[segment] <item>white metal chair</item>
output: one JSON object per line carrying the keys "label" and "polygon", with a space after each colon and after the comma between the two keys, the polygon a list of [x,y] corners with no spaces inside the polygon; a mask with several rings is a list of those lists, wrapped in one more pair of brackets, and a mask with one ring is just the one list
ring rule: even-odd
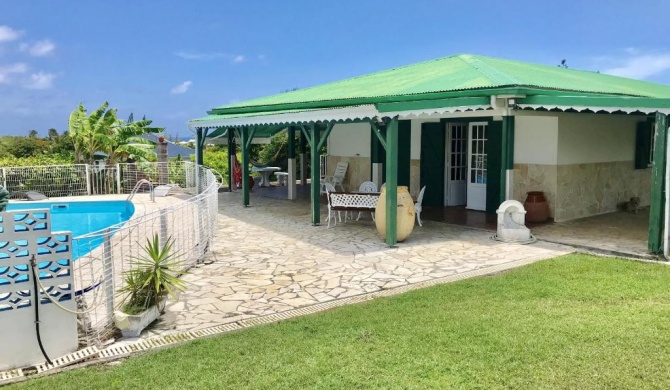
{"label": "white metal chair", "polygon": [[343,183],[346,172],[348,168],[348,162],[339,162],[336,167],[335,171],[332,176],[325,176],[322,181],[321,185],[320,194],[328,193],[325,188],[325,183],[332,184],[335,188],[340,187],[340,190],[344,192]]}
{"label": "white metal chair", "polygon": [[[367,181],[362,183],[359,187],[359,192],[370,193],[378,192],[377,186],[374,182],[370,181]],[[374,212],[371,212],[371,216],[373,221],[375,221],[375,219]],[[356,217],[357,222],[360,218],[362,212],[359,212],[357,218]],[[345,221],[346,219],[346,213],[345,215]]]}
{"label": "white metal chair", "polygon": [[417,201],[414,206],[415,207],[415,211],[418,224],[422,227],[422,223],[420,215],[422,210],[422,202],[426,186],[424,186],[420,191],[420,192],[417,198]]}
{"label": "white metal chair", "polygon": [[[335,219],[335,226],[337,223],[337,218],[335,218],[335,212],[331,207],[331,203],[329,193],[332,192],[336,192],[335,188],[332,184],[328,183],[323,183],[322,187],[325,189],[326,197],[327,195],[328,207],[328,216],[326,220],[328,223],[328,229],[330,226],[331,218]],[[338,217],[340,216],[338,210]],[[341,216],[340,218],[340,223],[341,221]],[[346,220],[346,215],[345,218]]]}

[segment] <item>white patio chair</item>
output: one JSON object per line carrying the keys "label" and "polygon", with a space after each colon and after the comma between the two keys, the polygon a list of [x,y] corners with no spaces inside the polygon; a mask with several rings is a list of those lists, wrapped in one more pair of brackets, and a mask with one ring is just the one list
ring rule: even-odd
{"label": "white patio chair", "polygon": [[[359,187],[359,192],[371,193],[378,192],[378,191],[377,187],[375,183],[371,181],[367,181],[362,183]],[[373,221],[375,221],[375,217],[374,212],[371,212],[371,216]],[[360,218],[362,212],[358,212],[358,217],[356,218],[357,222]],[[346,213],[345,215],[345,221],[346,219]]]}
{"label": "white patio chair", "polygon": [[336,167],[335,171],[332,176],[325,176],[322,181],[321,185],[320,194],[328,193],[325,188],[325,183],[332,184],[335,188],[340,187],[340,190],[344,192],[343,183],[348,167],[348,162],[339,162]]}
{"label": "white patio chair", "polygon": [[[329,193],[331,192],[335,192],[335,188],[332,184],[328,183],[324,183],[322,187],[325,189],[328,205],[328,216],[326,220],[328,223],[327,229],[328,228],[330,227],[331,218],[335,219],[335,226],[337,223],[337,218],[335,218],[335,211],[331,209],[331,203]],[[339,216],[339,210],[338,212],[338,218]],[[341,216],[340,218],[340,223],[341,221]]]}
{"label": "white patio chair", "polygon": [[424,186],[420,191],[418,198],[417,196],[417,201],[415,204],[415,211],[418,224],[422,227],[422,223],[420,215],[422,210],[422,202],[426,186]]}

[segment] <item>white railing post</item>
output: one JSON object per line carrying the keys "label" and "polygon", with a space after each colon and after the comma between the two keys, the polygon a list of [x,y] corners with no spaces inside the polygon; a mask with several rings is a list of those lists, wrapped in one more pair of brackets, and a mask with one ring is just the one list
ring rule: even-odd
{"label": "white railing post", "polygon": [[119,194],[123,194],[123,189],[121,186],[121,164],[117,164],[116,167],[116,173],[117,193]]}
{"label": "white railing post", "polygon": [[106,298],[106,302],[107,314],[111,317],[114,312],[114,298],[115,294],[114,287],[114,270],[111,237],[111,229],[105,229],[103,245],[103,264],[104,286]]}
{"label": "white railing post", "polygon": [[87,194],[90,195],[92,194],[92,190],[90,174],[90,165],[86,163],[85,168],[86,181],[87,189]]}

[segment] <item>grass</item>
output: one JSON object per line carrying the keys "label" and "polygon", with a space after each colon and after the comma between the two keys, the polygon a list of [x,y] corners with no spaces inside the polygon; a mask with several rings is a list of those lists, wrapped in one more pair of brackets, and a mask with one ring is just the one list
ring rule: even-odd
{"label": "grass", "polygon": [[642,263],[583,255],[568,255],[497,275],[429,288],[393,297],[206,339],[128,359],[118,366],[104,366],[75,370],[10,386],[17,389],[196,389],[436,389],[453,388],[476,389],[575,389],[618,388],[625,389],[670,388],[670,268],[664,265]]}

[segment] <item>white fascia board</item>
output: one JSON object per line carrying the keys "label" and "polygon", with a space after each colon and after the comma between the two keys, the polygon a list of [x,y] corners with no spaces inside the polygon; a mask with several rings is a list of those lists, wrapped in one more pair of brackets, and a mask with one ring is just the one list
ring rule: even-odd
{"label": "white fascia board", "polygon": [[659,112],[667,115],[670,114],[670,108],[660,108],[638,107],[610,107],[588,106],[569,106],[547,105],[520,104],[518,107],[523,109],[528,108],[535,110],[545,109],[546,110],[553,110],[557,109],[562,111],[573,110],[580,112],[585,111],[590,111],[595,112],[604,111],[609,113],[618,112],[624,112],[629,114],[635,112],[641,112],[647,114],[651,114],[657,112]]}
{"label": "white fascia board", "polygon": [[447,113],[483,110],[491,110],[491,105],[485,105],[450,107],[436,108],[380,113],[373,104],[340,108],[313,110],[298,112],[223,119],[204,121],[190,121],[186,123],[190,128],[211,127],[230,127],[260,125],[297,124],[304,124],[314,122],[321,122],[359,120],[398,116],[402,119],[410,119],[436,116]]}

